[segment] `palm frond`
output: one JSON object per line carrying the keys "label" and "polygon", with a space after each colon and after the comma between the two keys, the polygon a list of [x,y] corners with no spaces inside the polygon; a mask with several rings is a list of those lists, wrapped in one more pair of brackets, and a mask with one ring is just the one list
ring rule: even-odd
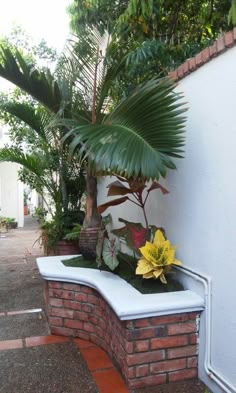
{"label": "palm frond", "polygon": [[102,124],[80,126],[67,133],[68,137],[73,135],[74,138],[70,145],[70,150],[72,155],[76,150],[81,156],[86,153],[85,157],[89,157],[94,174],[98,174],[110,172],[114,172],[125,177],[136,177],[141,176],[147,179],[157,179],[160,175],[164,177],[166,174],[166,168],[175,169],[175,164],[172,158],[181,158],[183,155],[185,118],[183,114],[186,110],[180,96],[173,92],[175,85],[168,77],[163,79],[154,79],[140,86],[126,99],[121,102],[110,115],[105,118]]}
{"label": "palm frond", "polygon": [[19,164],[23,166],[38,177],[42,177],[43,172],[46,168],[42,159],[42,157],[38,156],[35,154],[26,154],[21,151],[22,150],[18,150],[15,148],[3,148],[1,149],[0,150],[0,162],[11,162]]}
{"label": "palm frond", "polygon": [[0,76],[11,82],[29,94],[51,111],[55,113],[60,109],[61,101],[61,93],[57,81],[53,77],[49,69],[47,71],[37,70],[34,66],[24,59],[20,52],[16,50],[14,54],[10,48],[0,46]]}
{"label": "palm frond", "polygon": [[46,119],[47,115],[45,110],[37,111],[34,106],[33,106],[28,103],[23,103],[12,101],[7,101],[9,102],[4,102],[0,104],[0,110],[2,110],[19,119],[25,123],[30,127],[37,133],[39,137],[45,140],[46,139],[44,131],[44,129],[46,125]]}
{"label": "palm frond", "polygon": [[83,40],[79,37],[74,37],[74,39],[68,42],[66,56],[65,64],[67,64],[67,71],[71,78],[74,78],[75,92],[75,96],[79,105],[80,110],[87,111],[87,113],[92,111],[94,94],[94,88],[96,91],[95,99],[96,103],[96,113],[97,121],[100,122],[103,117],[101,113],[105,111],[110,98],[109,93],[110,88],[118,74],[124,69],[126,59],[124,55],[120,60],[114,55],[117,51],[116,45],[109,43],[109,36],[106,34],[102,35],[97,31],[90,31],[86,39],[89,43],[89,47],[85,51],[81,50],[81,45],[83,48]]}

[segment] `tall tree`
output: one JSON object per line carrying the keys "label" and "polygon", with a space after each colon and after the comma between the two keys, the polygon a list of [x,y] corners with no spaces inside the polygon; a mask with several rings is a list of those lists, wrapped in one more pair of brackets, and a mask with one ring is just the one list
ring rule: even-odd
{"label": "tall tree", "polygon": [[233,25],[228,17],[230,8],[230,20],[232,21],[235,0],[139,0],[118,0],[111,3],[107,0],[75,0],[68,9],[71,20],[71,27],[79,36],[85,33],[87,28],[97,28],[102,32],[107,30],[112,33],[117,45],[117,53],[122,52],[127,54],[127,66],[124,74],[120,76],[116,86],[122,87],[115,92],[120,95],[124,92],[129,92],[131,88],[137,85],[142,81],[158,75],[163,76],[183,62],[188,58],[193,56],[203,48],[209,45],[219,34],[230,29]]}

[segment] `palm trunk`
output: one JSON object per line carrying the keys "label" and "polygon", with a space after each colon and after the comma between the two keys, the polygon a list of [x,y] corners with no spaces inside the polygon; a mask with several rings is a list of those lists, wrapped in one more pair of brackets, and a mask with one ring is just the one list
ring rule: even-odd
{"label": "palm trunk", "polygon": [[86,202],[86,213],[83,226],[85,228],[100,228],[101,223],[101,219],[97,211],[97,181],[96,177],[94,177],[88,174],[86,180],[86,187],[87,191]]}
{"label": "palm trunk", "polygon": [[[97,211],[97,181],[96,177],[90,175],[89,164],[88,164],[86,182],[87,195],[86,196],[86,213],[82,229],[80,234],[79,247],[81,254],[87,259],[96,259],[96,249],[98,234],[101,224],[101,218]],[[99,46],[97,49],[97,57],[95,67],[93,88],[92,111],[92,124],[96,124],[96,104],[97,82],[97,78],[99,59]]]}
{"label": "palm trunk", "polygon": [[98,234],[101,224],[101,218],[97,211],[97,181],[96,177],[94,177],[88,174],[86,179],[87,185],[86,209],[86,213],[82,229],[81,229],[79,241],[79,249],[81,253],[85,259],[96,259],[96,249]]}

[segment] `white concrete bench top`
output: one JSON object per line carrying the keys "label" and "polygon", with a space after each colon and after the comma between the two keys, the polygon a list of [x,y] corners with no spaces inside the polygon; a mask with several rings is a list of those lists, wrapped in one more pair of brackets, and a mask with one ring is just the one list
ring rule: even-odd
{"label": "white concrete bench top", "polygon": [[82,284],[96,289],[116,313],[120,320],[127,320],[143,318],[154,316],[167,315],[179,313],[199,311],[204,309],[204,299],[190,290],[155,294],[142,294],[121,278],[113,273],[87,268],[67,267],[61,261],[64,259],[70,259],[76,256],[69,256],[53,256],[37,258],[37,264],[41,275],[45,280],[75,283]]}

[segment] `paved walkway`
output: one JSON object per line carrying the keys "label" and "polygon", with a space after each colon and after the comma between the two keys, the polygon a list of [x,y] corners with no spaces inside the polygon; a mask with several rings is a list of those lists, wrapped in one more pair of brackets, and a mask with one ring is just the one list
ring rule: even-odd
{"label": "paved walkway", "polygon": [[[49,329],[44,311],[43,284],[38,272],[35,262],[35,257],[42,254],[38,240],[39,232],[36,221],[27,216],[25,229],[10,230],[6,235],[0,234],[0,393],[130,393],[119,374],[104,351],[93,344],[83,340],[50,335]],[[199,381],[190,382],[135,391],[137,393],[204,393],[204,388]]]}

